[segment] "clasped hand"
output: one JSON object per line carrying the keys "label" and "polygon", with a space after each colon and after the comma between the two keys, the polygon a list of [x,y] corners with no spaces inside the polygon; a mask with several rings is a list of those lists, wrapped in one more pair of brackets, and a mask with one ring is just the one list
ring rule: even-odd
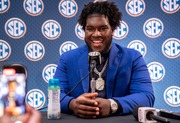
{"label": "clasped hand", "polygon": [[72,99],[69,105],[69,109],[74,112],[75,115],[82,118],[90,118],[105,117],[109,115],[110,111],[110,101],[108,99],[100,98],[96,97],[98,96],[98,93],[87,93],[80,95],[78,98],[74,99]]}

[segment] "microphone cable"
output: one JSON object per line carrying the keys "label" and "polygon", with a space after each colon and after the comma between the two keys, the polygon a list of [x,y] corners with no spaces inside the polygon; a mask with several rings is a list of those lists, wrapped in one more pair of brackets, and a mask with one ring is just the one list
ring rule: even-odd
{"label": "microphone cable", "polygon": [[[89,72],[87,72],[89,73],[85,75],[73,88],[59,101],[62,102],[65,98],[65,97],[69,95],[80,83],[91,73],[94,68],[91,68]],[[38,110],[42,110],[48,107],[46,106],[38,109],[36,110],[40,111]]]}

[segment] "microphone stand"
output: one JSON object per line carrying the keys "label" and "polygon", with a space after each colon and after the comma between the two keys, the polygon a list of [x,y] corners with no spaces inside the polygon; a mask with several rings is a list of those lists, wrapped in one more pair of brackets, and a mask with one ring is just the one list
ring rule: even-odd
{"label": "microphone stand", "polygon": [[90,74],[91,82],[90,80],[91,93],[94,93],[96,89],[96,82],[94,76],[94,69],[96,66],[96,61],[94,60],[93,59],[90,65],[91,73]]}

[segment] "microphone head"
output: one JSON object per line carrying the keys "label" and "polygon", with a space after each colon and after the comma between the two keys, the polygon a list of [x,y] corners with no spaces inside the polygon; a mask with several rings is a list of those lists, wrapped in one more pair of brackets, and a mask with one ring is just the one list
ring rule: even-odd
{"label": "microphone head", "polygon": [[151,107],[148,107],[138,106],[134,108],[133,111],[133,115],[136,120],[140,122],[147,122],[151,123],[149,122],[154,123],[155,119],[154,121],[151,117],[151,114],[156,115],[157,115],[156,109]]}
{"label": "microphone head", "polygon": [[94,51],[93,52],[89,52],[88,55],[88,60],[90,65],[92,61],[95,61],[96,63],[96,65],[100,65],[101,63],[101,56],[100,52]]}

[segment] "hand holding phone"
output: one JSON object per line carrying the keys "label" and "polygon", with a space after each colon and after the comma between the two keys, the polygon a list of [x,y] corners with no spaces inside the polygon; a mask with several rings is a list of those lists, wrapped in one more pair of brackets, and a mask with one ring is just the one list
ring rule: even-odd
{"label": "hand holding phone", "polygon": [[11,118],[13,117],[7,114],[6,112],[3,116],[4,117],[0,117],[0,123],[41,123],[41,113],[31,107],[30,105],[26,104],[26,113],[23,115],[19,115],[15,118]]}
{"label": "hand holding phone", "polygon": [[10,115],[15,116],[20,115],[25,113],[25,84],[26,86],[25,80],[26,78],[24,73],[17,73],[18,69],[21,69],[17,67],[16,68],[12,66],[6,66],[4,67],[3,68],[3,76],[1,78],[1,83],[2,87],[1,95],[0,99],[3,101],[4,105],[4,111]]}
{"label": "hand holding phone", "polygon": [[20,122],[25,123],[41,123],[41,116],[40,112],[37,111],[27,104],[25,104],[25,100],[26,82],[27,72],[25,68],[23,66],[15,64],[16,65],[13,65],[3,66],[3,70],[2,71],[3,75],[1,76],[0,77],[0,100],[3,101],[4,105],[4,114],[1,118],[0,116],[0,123],[12,123],[20,121]]}

